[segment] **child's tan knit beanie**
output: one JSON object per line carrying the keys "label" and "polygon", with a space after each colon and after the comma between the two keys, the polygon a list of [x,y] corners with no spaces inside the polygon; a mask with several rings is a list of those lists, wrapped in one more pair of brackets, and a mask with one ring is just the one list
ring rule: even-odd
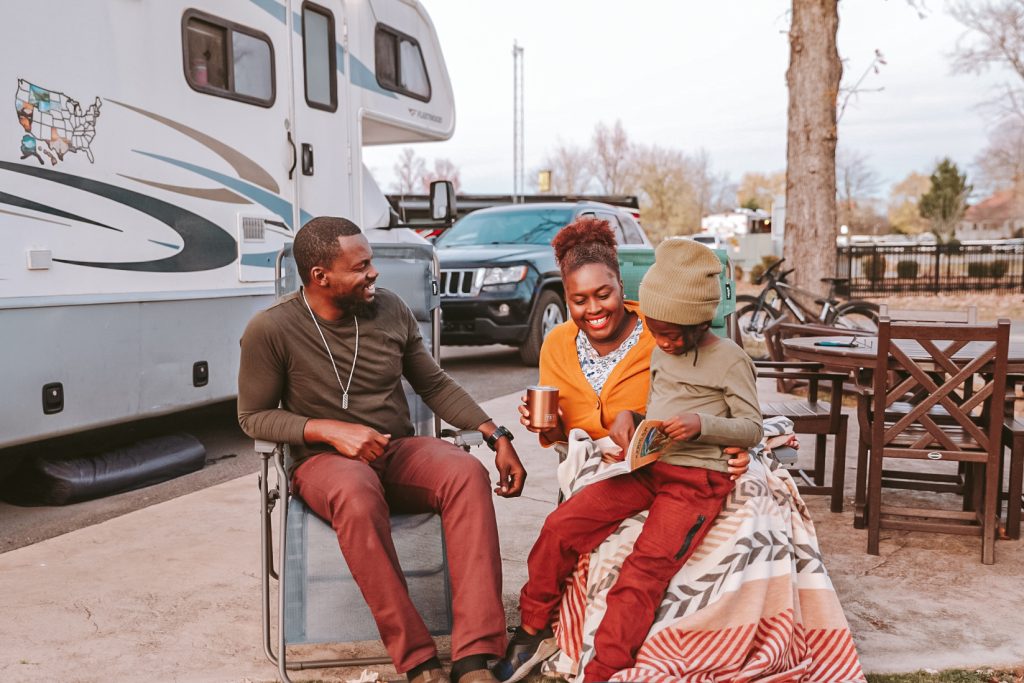
{"label": "child's tan knit beanie", "polygon": [[693,240],[682,238],[670,238],[662,242],[655,250],[655,262],[644,276],[639,288],[640,310],[644,315],[657,320],[683,325],[701,324],[712,320],[721,297],[719,278],[722,268],[720,260],[711,249]]}

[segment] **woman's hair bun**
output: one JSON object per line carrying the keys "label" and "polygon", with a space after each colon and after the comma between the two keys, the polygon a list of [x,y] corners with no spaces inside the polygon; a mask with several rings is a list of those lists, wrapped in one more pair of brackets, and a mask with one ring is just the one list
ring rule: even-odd
{"label": "woman's hair bun", "polygon": [[579,247],[595,247],[599,250],[604,247],[610,250],[614,255],[616,248],[616,240],[608,221],[591,216],[584,216],[567,225],[559,231],[552,241],[557,261],[561,264],[565,262],[568,256]]}

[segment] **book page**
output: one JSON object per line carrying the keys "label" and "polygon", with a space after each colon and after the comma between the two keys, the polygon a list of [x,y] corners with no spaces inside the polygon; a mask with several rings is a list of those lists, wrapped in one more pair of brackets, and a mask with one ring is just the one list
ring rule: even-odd
{"label": "book page", "polygon": [[670,438],[660,431],[662,421],[644,419],[638,426],[630,442],[626,459],[629,463],[629,471],[633,471],[659,459],[664,451],[671,442]]}
{"label": "book page", "polygon": [[[591,483],[634,471],[651,463],[660,458],[671,439],[658,430],[663,421],[644,419],[638,426],[628,446],[626,456],[622,461],[604,465],[595,473],[590,478]],[[594,442],[604,453],[619,453],[621,449],[608,437],[604,437]]]}

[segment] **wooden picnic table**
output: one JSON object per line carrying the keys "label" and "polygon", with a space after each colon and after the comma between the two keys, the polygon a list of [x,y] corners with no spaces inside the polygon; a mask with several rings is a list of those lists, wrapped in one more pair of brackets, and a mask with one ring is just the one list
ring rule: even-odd
{"label": "wooden picnic table", "polygon": [[[819,362],[830,368],[853,370],[872,369],[876,361],[877,336],[866,336],[853,338],[844,335],[834,337],[798,337],[781,340],[787,356],[797,360]],[[1011,341],[1009,345],[1008,358],[1008,375],[1024,375],[1024,342]],[[981,342],[970,342],[953,355],[953,361],[960,365],[965,365],[975,359],[988,344]],[[897,340],[893,343],[900,347],[911,359],[925,364],[931,357],[920,345],[913,341]],[[852,338],[856,342],[858,346],[821,346],[819,342],[850,342]],[[946,348],[940,342],[939,348]]]}

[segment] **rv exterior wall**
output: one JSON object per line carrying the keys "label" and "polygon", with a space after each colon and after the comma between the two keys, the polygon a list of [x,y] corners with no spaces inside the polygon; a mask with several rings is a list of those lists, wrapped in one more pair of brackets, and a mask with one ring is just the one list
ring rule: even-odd
{"label": "rv exterior wall", "polygon": [[[5,195],[0,204],[0,227],[6,246],[0,257],[0,345],[21,352],[8,355],[0,369],[5,380],[0,399],[0,448],[74,431],[170,412],[235,395],[239,337],[253,312],[272,304],[274,257],[309,217],[324,214],[387,223],[381,200],[364,212],[364,195],[376,186],[362,179],[361,144],[448,138],[455,127],[451,88],[434,29],[419,2],[389,2],[371,7],[370,0],[318,0],[320,42],[304,46],[301,3],[162,0],[138,3],[104,0],[86,4],[41,0],[7,7],[0,35],[11,56],[0,65],[0,82],[15,93],[14,129],[0,146],[0,175]],[[375,80],[373,38],[378,20],[415,39],[422,51],[431,93],[427,102],[384,90]],[[64,411],[43,415],[39,389],[48,382],[62,382],[66,396]],[[303,143],[314,150],[316,163],[307,176],[291,166]],[[39,15],[63,18],[47,25],[47,50],[23,27],[37,24]],[[210,363],[209,383],[202,387],[192,386],[192,365],[199,360]],[[206,40],[211,56],[197,61],[191,40]],[[306,87],[306,62],[320,79]]]}

